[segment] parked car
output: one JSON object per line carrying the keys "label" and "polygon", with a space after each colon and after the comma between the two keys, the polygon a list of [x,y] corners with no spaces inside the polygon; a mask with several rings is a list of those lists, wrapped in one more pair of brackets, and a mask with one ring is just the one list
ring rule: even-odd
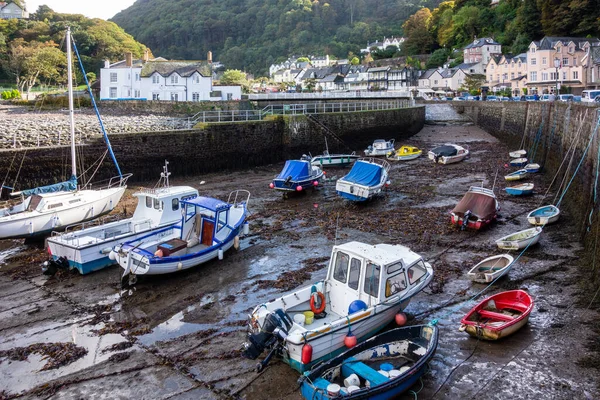
{"label": "parked car", "polygon": [[460,97],[456,97],[452,100],[455,101],[465,101],[466,99],[465,97],[459,96]]}
{"label": "parked car", "polygon": [[487,96],[487,101],[500,101],[500,98],[496,96],[492,96],[494,95],[490,96]]}
{"label": "parked car", "polygon": [[567,102],[569,101],[573,101],[574,96],[571,94],[562,94],[558,96],[558,100],[561,101]]}
{"label": "parked car", "polygon": [[512,99],[508,97],[501,97],[500,100],[503,101],[509,101]]}
{"label": "parked car", "polygon": [[454,99],[451,97],[443,97],[442,100],[447,101],[451,101]]}
{"label": "parked car", "polygon": [[573,100],[571,101],[576,102],[581,102],[582,100],[582,96],[573,96]]}
{"label": "parked car", "polygon": [[597,95],[594,101],[595,103],[600,104],[600,94],[598,97]]}
{"label": "parked car", "polygon": [[537,100],[535,95],[527,95],[526,97],[525,95],[525,100],[528,101],[535,101]]}
{"label": "parked car", "polygon": [[467,96],[465,100],[470,101],[474,101],[476,100],[475,96]]}
{"label": "parked car", "polygon": [[594,102],[597,97],[600,96],[600,90],[584,90],[582,93],[582,102]]}

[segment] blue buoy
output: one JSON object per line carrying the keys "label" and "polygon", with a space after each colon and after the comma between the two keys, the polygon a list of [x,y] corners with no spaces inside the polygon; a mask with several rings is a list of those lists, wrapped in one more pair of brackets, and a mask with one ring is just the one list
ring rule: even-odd
{"label": "blue buoy", "polygon": [[382,363],[380,366],[380,370],[388,372],[395,368],[394,367],[392,364],[388,363]]}
{"label": "blue buoy", "polygon": [[361,311],[365,310],[368,308],[365,302],[361,300],[355,300],[349,305],[348,312],[349,315]]}

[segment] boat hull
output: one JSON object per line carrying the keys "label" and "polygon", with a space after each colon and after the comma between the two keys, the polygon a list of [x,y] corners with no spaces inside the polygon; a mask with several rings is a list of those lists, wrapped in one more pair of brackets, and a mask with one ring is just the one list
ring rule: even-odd
{"label": "boat hull", "polygon": [[503,254],[486,258],[474,266],[466,275],[474,282],[479,283],[489,283],[508,273],[515,258],[507,254]]}
{"label": "boat hull", "polygon": [[508,181],[513,181],[520,180],[524,178],[528,175],[527,171],[523,170],[519,170],[505,176],[505,180]]}
{"label": "boat hull", "polygon": [[[488,219],[476,219],[478,220],[469,219],[465,228],[473,230],[481,230],[489,225],[495,220],[496,216],[492,218]],[[456,226],[461,227],[464,225],[463,218],[461,218],[455,214],[451,212],[451,223]]]}
{"label": "boat hull", "polygon": [[522,184],[512,187],[506,187],[505,190],[509,195],[518,196],[522,196],[529,195],[533,194],[534,184]]}
{"label": "boat hull", "polygon": [[311,178],[297,181],[291,180],[287,182],[281,179],[274,179],[273,181],[275,190],[280,191],[287,192],[291,192],[298,191],[298,187],[300,187],[304,190],[317,186],[319,186],[314,184],[315,182],[320,183],[323,176],[323,172]]}
{"label": "boat hull", "polygon": [[560,210],[556,207],[551,205],[549,206],[544,206],[530,212],[527,217],[528,222],[533,225],[538,226],[542,226],[556,222],[560,216]]}
{"label": "boat hull", "polygon": [[[509,235],[497,240],[496,243],[499,248],[505,250],[519,250],[536,244],[539,240],[541,235],[542,229],[538,227],[518,232],[514,234]],[[531,236],[520,238],[510,238],[512,237],[530,231],[536,231],[531,233]]]}
{"label": "boat hull", "polygon": [[312,166],[321,166],[319,167],[328,166],[346,166],[351,164],[361,157],[354,155],[332,155],[330,156],[326,155],[317,156],[312,158],[311,163]]}
{"label": "boat hull", "polygon": [[526,156],[527,155],[527,151],[525,150],[518,150],[516,151],[510,152],[509,155],[512,158],[521,158]]}
{"label": "boat hull", "polygon": [[510,165],[514,167],[522,167],[526,165],[528,161],[526,158],[517,158],[510,161]]}

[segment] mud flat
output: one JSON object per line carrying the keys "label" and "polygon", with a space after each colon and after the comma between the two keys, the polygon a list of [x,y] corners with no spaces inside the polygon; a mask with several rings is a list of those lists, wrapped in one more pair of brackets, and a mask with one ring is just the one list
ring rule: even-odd
{"label": "mud flat", "polygon": [[[582,293],[578,259],[582,251],[567,214],[556,224],[546,227],[539,245],[528,250],[508,274],[481,296],[504,290],[521,288],[530,291],[536,302],[529,324],[513,336],[494,344],[477,340],[457,331],[461,317],[476,303],[467,301],[486,287],[467,281],[466,272],[482,258],[500,253],[493,240],[528,226],[525,213],[554,199],[553,191],[544,199],[547,187],[540,175],[532,177],[537,193],[530,198],[513,198],[504,193],[508,149],[475,126],[434,126],[427,127],[407,143],[427,149],[448,142],[469,144],[473,156],[458,165],[435,165],[425,157],[406,163],[395,163],[391,172],[392,185],[385,195],[364,205],[351,204],[335,196],[335,179],[349,170],[328,169],[328,181],[316,191],[292,196],[287,200],[267,187],[270,179],[280,171],[281,164],[236,173],[207,175],[173,182],[198,187],[202,194],[225,199],[231,189],[250,189],[251,235],[242,241],[242,250],[227,252],[224,258],[178,274],[141,278],[133,291],[119,294],[120,268],[116,266],[84,277],[68,272],[49,279],[40,275],[39,263],[44,259],[43,249],[16,241],[0,241],[0,398],[262,399],[301,399],[296,384],[298,374],[276,359],[259,375],[253,371],[255,362],[240,358],[240,347],[245,338],[245,323],[249,309],[294,288],[323,278],[333,243],[353,240],[404,244],[423,255],[435,268],[434,282],[407,307],[411,325],[437,320],[441,331],[438,350],[425,377],[413,389],[419,398],[566,399],[599,399],[597,363],[588,362],[598,356],[587,347],[598,319],[598,302],[587,308],[593,294]],[[449,225],[449,212],[471,185],[493,186],[502,207],[500,220],[483,232],[461,232]],[[118,212],[132,213],[134,206],[130,189]],[[38,343],[55,343],[53,348]],[[410,392],[402,398],[416,398]]]}

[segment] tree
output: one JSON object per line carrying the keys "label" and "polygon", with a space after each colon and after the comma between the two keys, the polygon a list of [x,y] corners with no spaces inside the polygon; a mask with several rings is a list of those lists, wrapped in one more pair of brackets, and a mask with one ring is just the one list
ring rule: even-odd
{"label": "tree", "polygon": [[481,86],[485,84],[486,80],[486,76],[482,74],[469,74],[465,77],[463,85],[470,92],[480,90]]}
{"label": "tree", "polygon": [[309,58],[307,57],[299,57],[297,60],[297,62],[310,62]]}
{"label": "tree", "polygon": [[241,85],[247,83],[247,79],[245,73],[239,70],[226,70],[223,74],[220,80],[221,84],[232,85]]}
{"label": "tree", "polygon": [[358,57],[354,57],[350,60],[350,64],[353,65],[359,65],[360,63],[360,61]]}
{"label": "tree", "polygon": [[442,66],[447,61],[449,56],[451,52],[449,49],[439,49],[434,51],[431,56],[426,63],[426,68],[430,69],[435,68]]}
{"label": "tree", "polygon": [[33,86],[38,82],[38,78],[44,78],[49,81],[57,81],[60,77],[66,63],[66,56],[57,46],[54,42],[38,43],[40,42],[32,42],[28,51],[28,55],[24,61],[19,84],[19,88],[22,93],[25,88],[28,94]]}
{"label": "tree", "polygon": [[430,52],[433,44],[434,40],[429,30],[432,15],[430,10],[427,8],[423,8],[408,18],[408,19],[402,26],[406,40],[402,45],[404,55],[424,54]]}
{"label": "tree", "polygon": [[522,36],[521,40],[531,42],[531,41],[540,39],[543,35],[542,31],[541,14],[536,4],[536,0],[524,0],[521,7],[518,9],[515,24],[516,31]]}

